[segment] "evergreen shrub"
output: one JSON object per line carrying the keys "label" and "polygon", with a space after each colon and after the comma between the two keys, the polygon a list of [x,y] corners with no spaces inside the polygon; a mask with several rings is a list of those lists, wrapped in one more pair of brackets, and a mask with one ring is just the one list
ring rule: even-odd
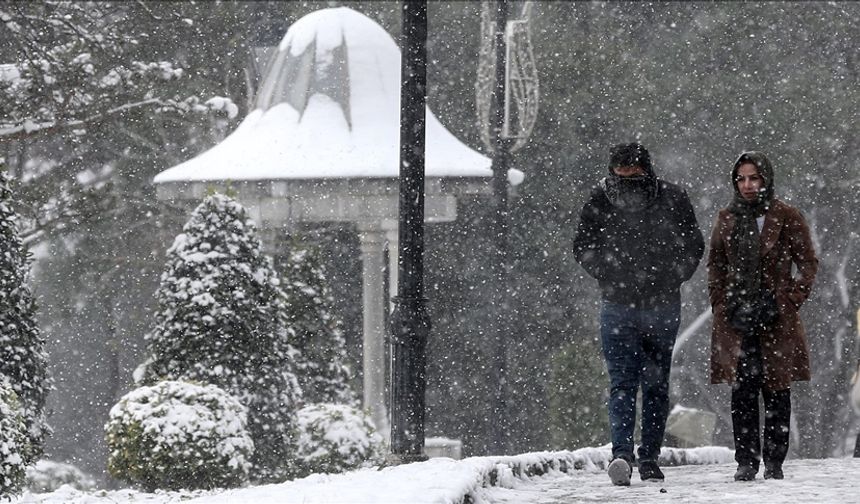
{"label": "evergreen shrub", "polygon": [[295,240],[284,263],[279,265],[282,272],[281,286],[284,293],[284,314],[290,341],[297,350],[296,371],[305,401],[311,403],[336,403],[358,405],[357,397],[350,384],[351,371],[346,364],[347,357],[346,344],[342,328],[342,322],[331,309],[334,302],[324,268],[317,249]]}
{"label": "evergreen shrub", "polygon": [[299,352],[290,342],[284,319],[284,294],[270,258],[263,254],[255,225],[244,207],[227,195],[213,194],[205,199],[195,210],[167,253],[167,261],[156,296],[158,307],[154,328],[146,337],[149,358],[135,373],[141,384],[152,384],[162,380],[177,380],[216,385],[234,395],[248,410],[248,429],[255,446],[251,479],[257,482],[279,482],[290,476],[294,450],[295,416],[301,400],[301,390],[294,371]]}
{"label": "evergreen shrub", "polygon": [[80,491],[89,491],[96,488],[96,483],[93,477],[85,473],[77,467],[71,464],[52,461],[43,459],[38,461],[32,466],[26,468],[26,488],[32,493],[47,493],[52,492],[64,485],[68,485]]}
{"label": "evergreen shrub", "polygon": [[361,467],[374,465],[380,463],[384,452],[384,441],[381,435],[375,430],[369,417],[360,410],[351,406],[339,404],[320,403],[304,406],[298,413],[298,443],[297,452],[299,477],[314,473],[337,473]]}
{"label": "evergreen shrub", "polygon": [[235,398],[213,384],[204,386],[178,381],[163,381],[151,386],[144,386],[129,392],[111,409],[109,421],[105,427],[109,451],[108,470],[113,476],[149,491],[160,489],[205,489],[240,486],[247,482],[254,445],[247,431],[247,409]]}
{"label": "evergreen shrub", "polygon": [[30,258],[19,232],[19,217],[15,209],[16,204],[4,166],[0,163],[0,379],[6,377],[17,398],[17,404],[26,427],[25,434],[29,437],[26,464],[30,464],[41,455],[44,440],[51,432],[45,420],[45,403],[51,384],[47,370],[47,355],[44,350],[45,342],[36,323],[36,304],[28,285],[30,269]]}
{"label": "evergreen shrub", "polygon": [[24,485],[26,462],[29,458],[32,447],[26,433],[25,420],[19,405],[17,395],[9,383],[0,376],[0,497],[9,497],[19,492]]}

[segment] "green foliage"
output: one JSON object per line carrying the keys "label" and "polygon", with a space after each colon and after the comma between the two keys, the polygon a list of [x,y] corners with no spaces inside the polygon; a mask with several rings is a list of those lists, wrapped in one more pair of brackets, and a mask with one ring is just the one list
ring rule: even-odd
{"label": "green foliage", "polygon": [[205,199],[195,210],[167,253],[167,263],[156,296],[159,305],[155,327],[146,337],[149,359],[141,368],[143,383],[154,383],[163,379],[190,381],[216,385],[230,392],[249,409],[249,430],[257,448],[254,455],[252,478],[263,481],[277,481],[289,476],[292,456],[295,413],[302,394],[293,370],[297,352],[290,343],[284,320],[284,295],[270,259],[262,254],[254,225],[241,205],[227,196],[216,194]]}
{"label": "green foliage", "polygon": [[[158,202],[151,181],[155,174],[212,145],[232,122],[213,96],[231,96],[243,107],[246,77],[239,66],[227,76],[227,66],[227,55],[237,48],[234,35],[246,26],[222,15],[237,2],[78,2],[52,1],[0,4],[0,62],[5,63],[0,87],[1,131],[0,153],[16,181],[22,237],[36,255],[32,286],[40,301],[39,323],[52,351],[50,371],[58,389],[47,401],[56,434],[50,439],[51,452],[79,461],[82,468],[94,474],[103,474],[106,451],[101,425],[92,418],[104,418],[142,354],[143,336],[149,325],[165,241],[180,229],[186,214]],[[219,36],[203,42],[198,25],[210,25],[204,18],[216,21]],[[23,77],[18,81],[6,79],[9,69]],[[235,59],[247,62],[247,56],[237,49]]]}
{"label": "green foliage", "polygon": [[246,430],[247,409],[225,391],[213,385],[202,386],[176,381],[162,381],[150,387],[141,387],[125,395],[110,412],[110,419],[105,427],[110,453],[108,468],[112,476],[141,487],[146,491],[233,487],[246,484],[254,446]]}
{"label": "green foliage", "polygon": [[376,432],[368,416],[356,408],[340,404],[317,403],[304,406],[298,413],[298,430],[299,434],[297,454],[298,462],[298,476],[304,476],[315,473],[338,473],[379,463],[384,453],[384,442],[382,436]]}
{"label": "green foliage", "polygon": [[75,134],[81,135],[98,118],[119,113],[112,109],[119,103],[127,104],[127,108],[143,107],[155,111],[171,109],[184,112],[198,105],[199,99],[176,100],[171,97],[146,96],[158,83],[179,80],[183,71],[164,61],[140,61],[134,59],[133,49],[137,44],[133,34],[125,31],[115,18],[125,13],[123,7],[102,2],[40,2],[32,5],[5,5],[0,13],[5,29],[14,35],[19,80],[3,79],[0,83],[0,103],[9,114],[2,120],[9,129],[2,133],[8,137],[13,131],[29,134],[42,129],[76,129]]}
{"label": "green foliage", "polygon": [[278,266],[283,275],[281,284],[284,294],[284,315],[291,341],[299,352],[300,358],[297,363],[297,374],[306,402],[317,403],[338,403],[355,405],[357,398],[349,382],[350,371],[346,364],[346,350],[341,321],[332,311],[333,299],[328,286],[328,279],[316,248],[295,241],[284,263]]}
{"label": "green foliage", "polygon": [[32,458],[32,446],[27,436],[25,420],[19,405],[16,393],[1,375],[0,378],[0,497],[8,497],[19,492],[24,484],[25,480],[25,468],[27,461]]}
{"label": "green foliage", "polygon": [[571,450],[586,447],[601,446],[609,442],[609,425],[606,403],[608,396],[608,379],[599,346],[595,340],[583,339],[566,346],[552,357],[549,391],[549,421],[553,448]]}
{"label": "green foliage", "polygon": [[20,401],[21,410],[32,449],[26,462],[30,463],[41,454],[44,441],[50,430],[45,422],[44,408],[47,395],[51,387],[47,372],[47,356],[44,350],[45,342],[36,323],[36,308],[34,299],[27,284],[29,269],[29,255],[21,240],[18,230],[18,218],[5,170],[0,164],[0,379],[7,378]]}

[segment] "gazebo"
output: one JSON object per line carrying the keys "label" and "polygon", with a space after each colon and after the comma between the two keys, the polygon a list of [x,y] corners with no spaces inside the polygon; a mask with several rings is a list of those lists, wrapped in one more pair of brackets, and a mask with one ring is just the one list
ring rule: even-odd
{"label": "gazebo", "polygon": [[[263,234],[267,250],[277,252],[279,238],[301,222],[353,222],[359,235],[363,273],[363,401],[379,431],[388,436],[388,418],[385,403],[385,349],[384,248],[387,241],[390,251],[397,251],[397,219],[398,215],[400,52],[392,37],[373,20],[346,7],[319,10],[302,18],[290,27],[268,64],[254,108],[231,135],[211,149],[155,176],[158,200],[179,201],[200,201],[210,189],[231,189],[250,212]],[[456,195],[489,192],[490,160],[453,137],[428,109],[426,122],[425,215],[426,222],[453,221],[456,217]],[[389,270],[390,285],[397,285],[397,254],[392,252]],[[512,171],[508,177],[516,184],[523,178],[521,172]]]}

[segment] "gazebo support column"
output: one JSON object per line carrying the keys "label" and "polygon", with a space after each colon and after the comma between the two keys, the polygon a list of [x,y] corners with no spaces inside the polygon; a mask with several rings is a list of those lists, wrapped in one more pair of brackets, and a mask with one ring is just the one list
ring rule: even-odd
{"label": "gazebo support column", "polygon": [[390,433],[387,409],[385,403],[385,310],[388,305],[383,292],[383,282],[385,267],[384,253],[385,233],[377,226],[359,224],[358,228],[363,272],[363,407],[368,410],[377,430],[387,439]]}
{"label": "gazebo support column", "polygon": [[398,264],[399,260],[398,255],[399,239],[397,222],[383,219],[382,224],[387,242],[388,256],[389,261],[388,266],[388,272],[389,300],[388,309],[390,314],[394,307],[393,298],[396,294],[398,282]]}

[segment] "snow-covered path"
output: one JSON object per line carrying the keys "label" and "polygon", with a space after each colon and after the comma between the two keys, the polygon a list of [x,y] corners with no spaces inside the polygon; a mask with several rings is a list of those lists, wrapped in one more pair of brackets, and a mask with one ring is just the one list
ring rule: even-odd
{"label": "snow-covered path", "polygon": [[860,459],[849,458],[818,460],[790,460],[785,463],[785,481],[761,480],[761,471],[755,481],[746,483],[733,482],[732,477],[736,466],[732,464],[694,465],[664,468],[666,479],[663,484],[641,482],[634,469],[631,487],[613,487],[603,471],[590,470],[559,473],[528,480],[514,480],[514,488],[496,487],[481,489],[479,504],[543,504],[601,502],[646,504],[653,503],[712,503],[716,504],[751,503],[860,503]]}
{"label": "snow-covered path", "polygon": [[544,452],[502,457],[474,457],[462,460],[438,459],[380,469],[373,468],[332,475],[319,474],[285,483],[224,490],[144,493],[130,490],[80,492],[66,485],[53,493],[39,494],[25,493],[10,504],[362,504],[549,504],[594,502],[611,503],[711,503],[715,504],[782,503],[860,503],[860,458],[843,458],[819,460],[789,460],[785,466],[786,480],[776,481],[758,479],[754,482],[738,483],[732,480],[736,464],[730,463],[732,452],[726,448],[710,447],[686,450],[665,448],[661,456],[666,462],[684,460],[691,465],[663,467],[667,480],[663,484],[641,482],[635,472],[631,487],[613,487],[603,469],[611,457],[608,447],[582,449],[571,452]]}

